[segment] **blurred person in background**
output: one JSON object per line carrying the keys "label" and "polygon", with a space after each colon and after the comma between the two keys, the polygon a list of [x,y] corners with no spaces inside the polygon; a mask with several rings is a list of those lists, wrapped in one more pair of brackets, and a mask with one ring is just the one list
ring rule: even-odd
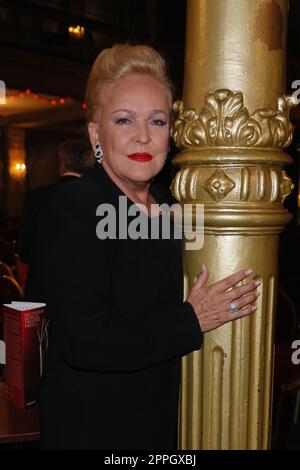
{"label": "blurred person in background", "polygon": [[18,268],[19,274],[18,278],[22,288],[24,288],[28,270],[30,267],[34,250],[38,219],[49,192],[57,186],[81,177],[91,166],[94,160],[87,140],[83,138],[71,138],[62,142],[59,147],[58,154],[58,172],[59,176],[58,181],[52,184],[38,188],[28,190],[25,195],[21,216],[20,225],[19,246],[18,253],[20,262]]}

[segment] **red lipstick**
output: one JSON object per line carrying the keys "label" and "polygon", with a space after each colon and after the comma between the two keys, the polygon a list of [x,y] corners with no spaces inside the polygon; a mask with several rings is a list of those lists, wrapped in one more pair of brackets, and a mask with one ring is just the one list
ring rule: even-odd
{"label": "red lipstick", "polygon": [[153,158],[153,156],[151,154],[147,153],[133,153],[129,155],[128,154],[128,159],[129,158],[135,161],[142,162],[147,162],[152,160]]}

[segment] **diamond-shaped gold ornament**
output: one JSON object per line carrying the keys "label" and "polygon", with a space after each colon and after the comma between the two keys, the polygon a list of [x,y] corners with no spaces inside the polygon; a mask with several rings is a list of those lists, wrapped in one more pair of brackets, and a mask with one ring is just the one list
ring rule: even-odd
{"label": "diamond-shaped gold ornament", "polygon": [[228,177],[224,171],[220,169],[216,169],[212,175],[206,180],[202,186],[205,191],[209,193],[212,198],[217,202],[222,201],[227,194],[235,187],[235,183]]}

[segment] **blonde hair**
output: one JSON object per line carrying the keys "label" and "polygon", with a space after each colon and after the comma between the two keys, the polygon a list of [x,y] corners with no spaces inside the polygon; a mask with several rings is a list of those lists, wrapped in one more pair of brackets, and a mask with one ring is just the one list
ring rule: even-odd
{"label": "blonde hair", "polygon": [[167,74],[165,61],[161,55],[151,47],[144,45],[116,44],[111,48],[105,49],[99,54],[95,60],[88,78],[85,97],[87,104],[87,122],[92,121],[99,104],[102,91],[106,86],[110,85],[120,78],[133,73],[148,74],[156,79],[165,87],[168,94],[171,107],[174,88]]}

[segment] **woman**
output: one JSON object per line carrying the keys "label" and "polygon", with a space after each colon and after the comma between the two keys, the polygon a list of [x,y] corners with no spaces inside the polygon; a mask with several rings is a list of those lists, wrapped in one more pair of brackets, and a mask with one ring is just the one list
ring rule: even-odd
{"label": "woman", "polygon": [[[255,308],[251,303],[257,298],[256,285],[253,281],[227,291],[251,272],[243,270],[207,288],[208,271],[205,267],[184,303],[182,288],[183,281],[180,248],[173,239],[147,239],[119,236],[113,223],[109,238],[99,232],[99,216],[105,203],[116,209],[118,229],[123,219],[119,196],[125,198],[130,209],[137,204],[144,204],[143,212],[148,223],[153,222],[146,212],[153,204],[174,203],[171,195],[152,181],[162,168],[166,159],[171,131],[171,85],[166,76],[164,61],[157,52],[146,46],[118,45],[101,52],[94,64],[87,84],[88,128],[92,147],[98,160],[89,175],[55,189],[49,197],[42,217],[35,269],[35,285],[39,291],[39,298],[47,302],[50,319],[50,338],[41,398],[41,440],[43,448],[78,449],[176,449],[180,357],[201,347],[202,333],[214,329],[231,320],[251,313]],[[234,316],[229,312],[232,302],[241,310]],[[160,218],[157,210],[151,217]]]}

